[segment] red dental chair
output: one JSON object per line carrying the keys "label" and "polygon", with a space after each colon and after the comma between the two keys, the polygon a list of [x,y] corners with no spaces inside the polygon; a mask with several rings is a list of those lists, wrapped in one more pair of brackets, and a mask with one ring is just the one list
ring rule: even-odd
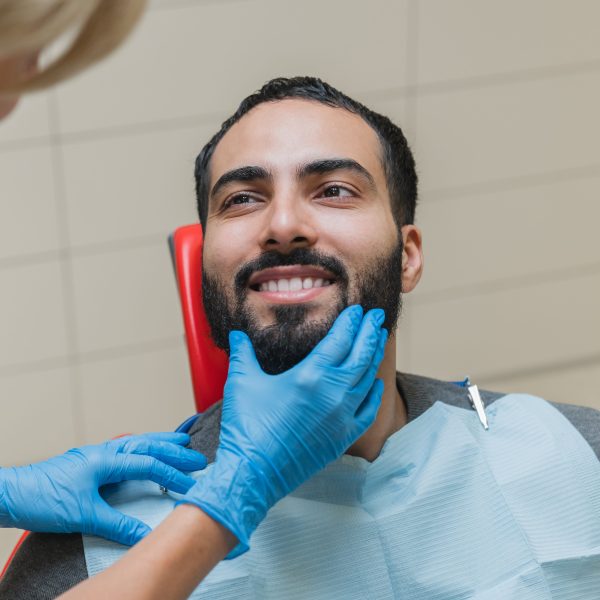
{"label": "red dental chair", "polygon": [[[210,336],[209,326],[204,311],[202,300],[201,270],[202,258],[202,230],[199,224],[179,227],[169,237],[169,243],[182,309],[185,333],[196,411],[202,412],[221,399],[228,368],[228,359],[225,353],[214,345]],[[28,534],[26,531],[17,543],[0,574],[0,579],[4,574],[12,559]]]}
{"label": "red dental chair", "polygon": [[185,333],[195,402],[197,411],[202,412],[222,398],[228,367],[228,359],[225,353],[214,345],[210,336],[209,326],[204,311],[202,300],[201,269],[202,259],[202,231],[200,225],[181,226],[169,237],[169,241],[176,277],[182,309]]}

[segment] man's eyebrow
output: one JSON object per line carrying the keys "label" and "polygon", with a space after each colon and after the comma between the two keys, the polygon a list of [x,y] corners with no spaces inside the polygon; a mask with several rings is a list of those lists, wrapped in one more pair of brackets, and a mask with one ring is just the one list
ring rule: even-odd
{"label": "man's eyebrow", "polygon": [[323,159],[312,161],[303,165],[298,168],[297,173],[298,178],[302,178],[316,174],[325,174],[339,170],[351,170],[360,176],[372,188],[376,188],[375,180],[368,170],[359,163],[353,159],[345,158],[334,158],[330,159]]}
{"label": "man's eyebrow", "polygon": [[268,180],[272,179],[271,173],[262,167],[256,166],[244,166],[228,171],[221,175],[212,188],[210,193],[210,197],[214,197],[223,187],[230,183],[237,182],[248,182],[258,180]]}

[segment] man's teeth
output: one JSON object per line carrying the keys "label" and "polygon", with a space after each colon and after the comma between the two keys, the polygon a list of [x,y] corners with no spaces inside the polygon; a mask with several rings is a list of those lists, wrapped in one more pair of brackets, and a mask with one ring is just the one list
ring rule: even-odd
{"label": "man's teeth", "polygon": [[333,282],[322,278],[313,278],[309,277],[305,278],[295,277],[294,278],[273,280],[261,283],[259,287],[259,291],[283,292],[292,291],[298,291],[304,289],[308,289],[328,286]]}

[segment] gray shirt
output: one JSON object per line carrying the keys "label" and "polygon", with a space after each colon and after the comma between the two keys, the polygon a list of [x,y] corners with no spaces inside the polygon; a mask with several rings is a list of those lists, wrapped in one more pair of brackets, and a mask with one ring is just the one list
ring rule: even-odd
{"label": "gray shirt", "polygon": [[[79,534],[31,534],[21,546],[0,584],[0,598],[15,600],[46,600],[55,598],[87,577],[87,569],[84,556],[82,539]],[[397,373],[397,386],[406,404],[408,420],[412,421],[438,401],[459,407],[470,408],[466,390],[454,384],[417,376]],[[191,447],[205,454],[210,462],[214,461],[219,437],[221,410],[221,403],[217,403],[197,418],[190,431]],[[579,431],[600,459],[600,410],[564,404],[553,404]],[[505,394],[482,391],[481,395],[487,406]]]}

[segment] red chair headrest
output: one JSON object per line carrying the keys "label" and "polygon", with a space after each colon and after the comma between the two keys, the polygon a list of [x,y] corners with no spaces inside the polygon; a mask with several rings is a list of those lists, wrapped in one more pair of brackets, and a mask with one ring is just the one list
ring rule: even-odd
{"label": "red chair headrest", "polygon": [[228,357],[223,351],[215,346],[212,340],[202,301],[201,267],[202,263],[202,230],[200,224],[179,227],[174,231],[169,240],[176,276],[183,316],[186,340],[195,402],[198,412],[202,412],[223,397],[223,391],[228,369]]}

